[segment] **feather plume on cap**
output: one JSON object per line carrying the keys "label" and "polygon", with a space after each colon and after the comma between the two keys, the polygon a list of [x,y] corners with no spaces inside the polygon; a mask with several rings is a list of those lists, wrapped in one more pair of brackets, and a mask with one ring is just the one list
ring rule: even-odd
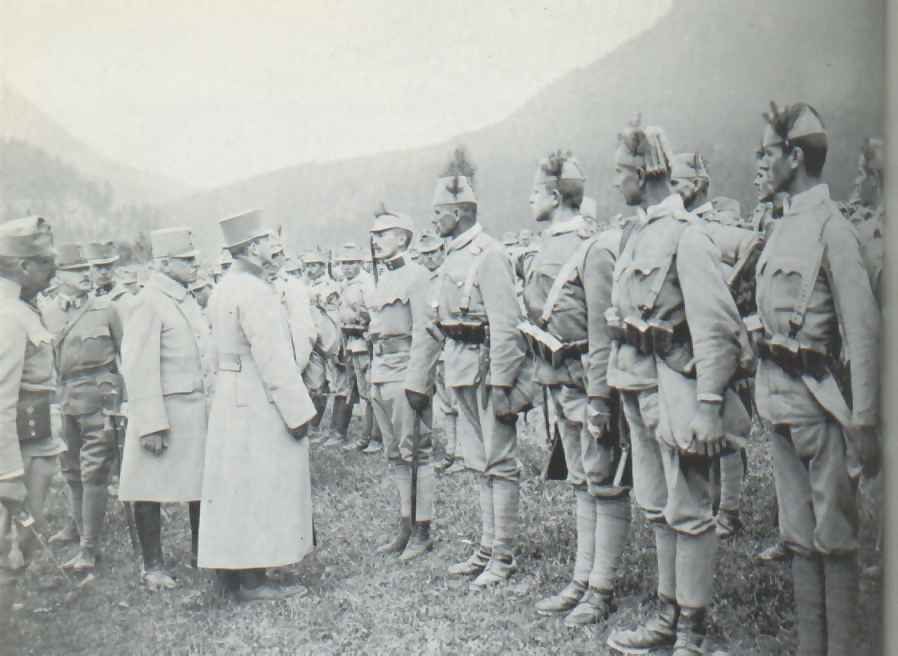
{"label": "feather plume on cap", "polygon": [[619,141],[633,157],[642,158],[644,173],[649,177],[669,175],[673,158],[673,150],[662,128],[654,126],[641,127],[641,116],[639,113],[636,118],[630,121],[627,128],[619,135]]}
{"label": "feather plume on cap", "polygon": [[469,184],[473,187],[473,180],[477,169],[469,159],[466,147],[462,146],[457,146],[453,153],[453,157],[447,165],[441,177],[457,177],[461,176],[467,178]]}

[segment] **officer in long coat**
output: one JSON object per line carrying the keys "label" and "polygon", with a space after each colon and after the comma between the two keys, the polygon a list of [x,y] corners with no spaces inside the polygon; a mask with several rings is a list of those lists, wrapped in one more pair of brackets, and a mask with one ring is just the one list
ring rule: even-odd
{"label": "officer in long coat", "polygon": [[123,373],[129,394],[127,431],[123,454],[119,494],[121,500],[134,502],[135,521],[143,556],[143,582],[151,590],[175,587],[175,582],[164,566],[161,539],[161,503],[188,502],[192,538],[191,551],[194,564],[196,558],[208,412],[207,396],[210,391],[209,325],[196,301],[186,287],[196,280],[198,251],[193,247],[191,231],[185,227],[152,231],[150,238],[155,269],[137,300],[126,327],[122,351]]}
{"label": "officer in long coat", "polygon": [[214,291],[208,307],[218,371],[209,419],[203,470],[202,503],[198,566],[218,570],[221,587],[245,599],[271,599],[299,593],[300,589],[278,589],[266,582],[264,569],[298,562],[312,549],[312,510],[306,425],[315,415],[315,409],[295,362],[289,327],[281,301],[266,279],[265,266],[271,262],[271,233],[261,223],[261,212],[252,211],[219,221],[225,244],[235,261]]}
{"label": "officer in long coat", "polygon": [[[783,216],[763,250],[757,268],[757,304],[763,331],[756,341],[760,360],[756,377],[756,401],[760,415],[773,425],[772,453],[779,508],[780,534],[793,557],[792,564],[800,654],[854,654],[858,592],[857,557],[858,547],[857,481],[862,464],[869,474],[876,474],[879,401],[880,316],[865,267],[858,236],[829,196],[829,187],[820,180],[828,149],[828,135],[816,110],[802,102],[780,109],[772,104],[763,136],[763,166],[775,191],[789,193]],[[840,364],[842,354],[850,361],[850,374],[844,377]]]}
{"label": "officer in long coat", "polygon": [[45,531],[44,506],[51,479],[58,467],[56,456],[64,450],[62,442],[51,434],[50,403],[54,390],[52,386],[53,364],[52,338],[33,302],[39,292],[47,288],[54,273],[54,254],[50,227],[42,217],[28,217],[6,222],[0,226],[0,635],[3,643],[12,644],[11,613],[16,583],[21,573],[9,559],[13,546],[13,521],[24,512],[34,518],[33,528],[19,527],[19,547],[27,563],[36,545],[33,530]]}
{"label": "officer in long coat", "polygon": [[622,405],[630,429],[635,499],[655,528],[659,610],[635,630],[615,630],[607,643],[622,653],[644,653],[653,648],[673,646],[675,656],[699,655],[706,632],[706,617],[712,594],[717,540],[712,504],[711,471],[726,434],[745,435],[751,421],[730,383],[739,366],[745,330],[720,266],[720,252],[702,223],[684,209],[682,198],[671,190],[669,179],[673,153],[661,128],[630,126],[622,133],[615,157],[616,185],[629,205],[641,209],[628,237],[626,231],[615,267],[609,330],[614,337],[608,371],[608,384],[621,390]]}
{"label": "officer in long coat", "polygon": [[622,233],[618,228],[607,229],[596,236],[579,212],[586,178],[578,161],[571,154],[559,151],[548,156],[538,166],[530,197],[531,213],[536,221],[548,223],[540,251],[532,259],[525,282],[523,298],[528,322],[523,326],[532,351],[539,357],[536,378],[547,390],[559,422],[568,475],[576,500],[577,544],[573,580],[563,591],[537,603],[537,612],[549,615],[567,613],[564,624],[572,626],[604,622],[614,609],[613,600],[616,566],[627,540],[630,518],[628,459],[621,462],[624,453],[612,410],[615,403],[606,379],[611,343],[605,316],[611,304],[613,271]]}
{"label": "officer in long coat", "polygon": [[109,413],[118,411],[124,391],[122,378],[117,368],[122,336],[121,317],[107,295],[98,296],[91,293],[90,266],[78,244],[61,244],[56,275],[61,282],[60,292],[54,300],[43,308],[45,323],[53,335],[63,420],[63,436],[68,449],[61,457],[62,471],[68,485],[70,506],[69,524],[50,540],[58,542],[80,540],[80,550],[65,566],[76,571],[95,571],[99,545],[107,504],[107,484],[117,452]]}
{"label": "officer in long coat", "polygon": [[[477,201],[472,184],[473,170],[460,151],[437,183],[433,200],[435,229],[440,236],[448,239],[438,298],[437,326],[445,337],[446,382],[457,398],[460,414],[471,429],[461,431],[465,466],[478,472],[482,529],[479,547],[468,559],[449,568],[450,575],[477,575],[471,586],[476,590],[506,581],[517,569],[512,549],[518,520],[520,470],[517,458],[517,414],[528,405],[533,391],[521,392],[524,385],[531,384],[532,372],[521,374],[527,359],[525,342],[517,327],[522,318],[516,299],[514,273],[500,241],[486,234],[477,219]],[[411,359],[405,385],[412,407],[426,408],[430,401],[431,386],[430,373],[443,345],[423,321],[415,327]]]}

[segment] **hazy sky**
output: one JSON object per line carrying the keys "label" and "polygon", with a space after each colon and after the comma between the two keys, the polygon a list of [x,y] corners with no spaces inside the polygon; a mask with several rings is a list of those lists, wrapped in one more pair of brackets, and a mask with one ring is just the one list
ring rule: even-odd
{"label": "hazy sky", "polygon": [[169,0],[145,1],[0,0],[0,72],[21,92],[80,139],[112,158],[198,186],[212,186],[304,161],[340,158],[431,143],[501,120],[548,83],[575,67],[586,65],[653,23],[668,9],[672,0],[558,0],[545,3],[505,0],[354,0],[276,2]]}

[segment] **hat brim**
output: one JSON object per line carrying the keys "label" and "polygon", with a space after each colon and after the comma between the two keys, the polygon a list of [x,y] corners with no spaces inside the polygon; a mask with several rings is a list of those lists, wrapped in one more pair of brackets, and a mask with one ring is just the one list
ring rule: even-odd
{"label": "hat brim", "polygon": [[99,259],[92,259],[88,261],[88,266],[108,264],[112,264],[119,261],[119,257],[117,255],[116,257]]}
{"label": "hat brim", "polygon": [[244,238],[237,242],[228,244],[224,244],[223,248],[230,249],[237,248],[257,239],[264,237],[271,237],[273,233],[269,228],[260,228],[258,232]]}
{"label": "hat brim", "polygon": [[199,250],[194,250],[181,253],[156,256],[153,259],[169,258],[184,259],[195,258],[199,256]]}
{"label": "hat brim", "polygon": [[90,264],[85,262],[86,263],[82,263],[70,265],[57,265],[55,270],[68,271],[74,271],[88,269],[90,268]]}

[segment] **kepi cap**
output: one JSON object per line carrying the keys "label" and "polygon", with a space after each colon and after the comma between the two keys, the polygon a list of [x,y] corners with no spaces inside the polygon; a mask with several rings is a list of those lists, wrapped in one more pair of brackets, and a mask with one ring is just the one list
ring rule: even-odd
{"label": "kepi cap", "polygon": [[417,250],[421,253],[428,253],[435,252],[444,246],[443,241],[433,233],[429,231],[425,231],[420,236],[417,246]]}
{"label": "kepi cap", "polygon": [[363,259],[363,254],[360,248],[355,243],[347,242],[341,246],[334,259],[337,262],[361,262]]}
{"label": "kepi cap", "polygon": [[90,265],[112,264],[119,260],[118,252],[114,242],[110,241],[102,242],[89,242],[83,245],[83,255]]}
{"label": "kepi cap", "polygon": [[36,216],[29,216],[0,224],[0,255],[11,257],[51,257],[55,255],[51,226],[44,218]]}
{"label": "kepi cap", "polygon": [[380,207],[374,214],[375,218],[369,232],[381,232],[393,228],[397,228],[405,230],[412,234],[416,231],[413,220],[407,215],[387,210],[382,203]]}
{"label": "kepi cap", "polygon": [[222,233],[225,248],[235,248],[255,239],[270,235],[272,230],[262,226],[262,210],[251,210],[234,216],[219,220],[219,226]]}
{"label": "kepi cap", "polygon": [[703,158],[700,153],[679,153],[674,156],[671,165],[671,173],[669,177],[679,179],[694,179],[699,178],[709,180],[710,178]]}
{"label": "kepi cap", "polygon": [[90,265],[83,256],[82,246],[78,243],[71,242],[58,244],[57,251],[56,266],[57,270],[74,270],[87,269]]}
{"label": "kepi cap", "polygon": [[196,257],[199,252],[193,244],[192,231],[186,227],[174,227],[151,231],[150,235],[152,254],[154,258],[189,258]]}

